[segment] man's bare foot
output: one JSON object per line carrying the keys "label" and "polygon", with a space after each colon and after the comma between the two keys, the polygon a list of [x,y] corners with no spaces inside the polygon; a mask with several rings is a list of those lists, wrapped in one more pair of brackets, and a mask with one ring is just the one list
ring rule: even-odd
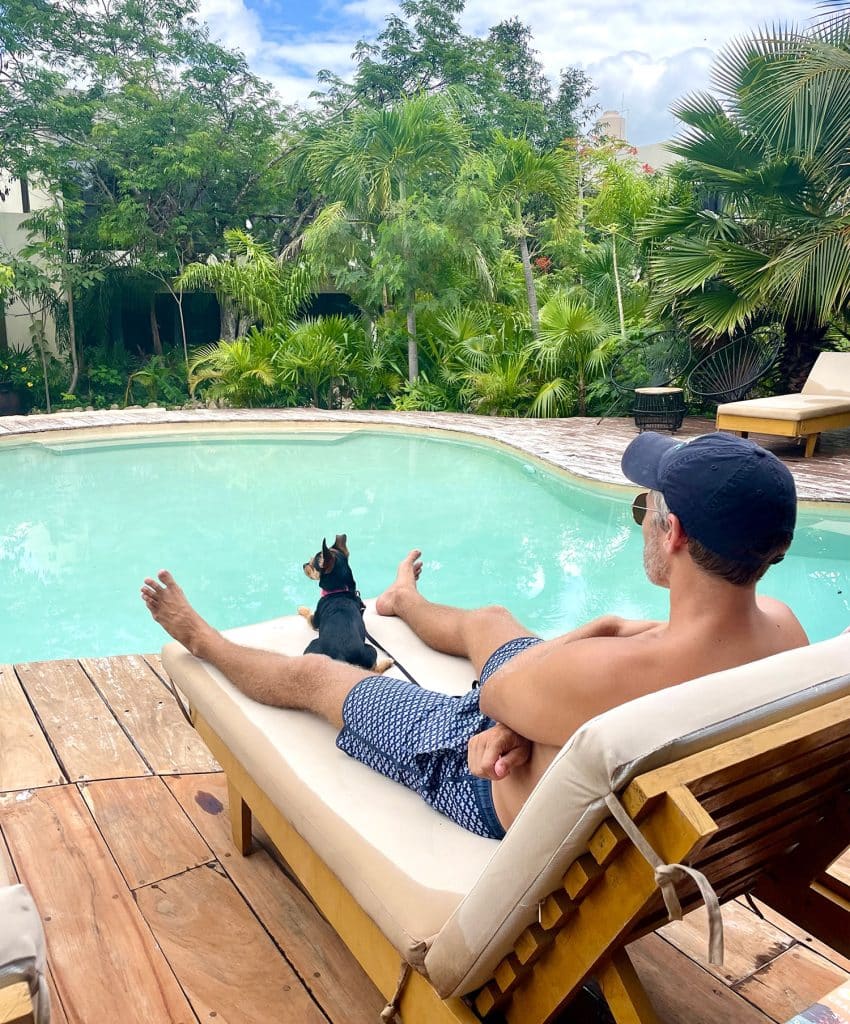
{"label": "man's bare foot", "polygon": [[175,639],[181,643],[194,655],[201,656],[200,649],[206,636],[215,632],[190,605],[184,593],[168,571],[162,570],[157,575],[158,581],[147,577],[141,589],[141,595],[153,618]]}
{"label": "man's bare foot", "polygon": [[422,572],[421,551],[414,549],[403,559],[399,565],[395,581],[376,600],[376,610],[380,615],[391,616],[396,615],[396,602],[399,596],[411,590],[415,591],[417,582]]}

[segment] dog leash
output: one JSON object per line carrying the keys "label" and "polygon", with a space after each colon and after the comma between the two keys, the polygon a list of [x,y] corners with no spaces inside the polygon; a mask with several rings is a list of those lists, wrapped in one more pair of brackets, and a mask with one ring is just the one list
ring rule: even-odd
{"label": "dog leash", "polygon": [[364,629],[367,640],[393,659],[395,667],[413,684],[421,687],[421,684],[413,676],[395,657],[386,647],[370,634],[368,630],[365,630],[365,622]]}

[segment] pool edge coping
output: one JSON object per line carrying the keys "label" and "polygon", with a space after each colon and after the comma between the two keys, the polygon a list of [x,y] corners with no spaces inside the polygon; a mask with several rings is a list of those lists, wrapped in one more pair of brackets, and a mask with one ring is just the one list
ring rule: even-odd
{"label": "pool edge coping", "polygon": [[[552,453],[535,450],[535,436],[527,440],[514,435],[517,428],[555,428],[560,421],[487,417],[453,413],[404,412],[382,410],[324,410],[308,408],[282,409],[224,409],[168,410],[162,407],[138,407],[117,411],[107,410],[46,414],[29,417],[6,417],[8,427],[0,421],[0,447],[45,443],[47,438],[57,444],[64,435],[95,442],[108,436],[134,438],[164,434],[186,434],[227,430],[245,434],[302,430],[349,431],[372,428],[425,436],[432,432],[460,439],[475,439],[536,462],[546,469],[576,485],[622,494],[636,486],[619,473],[616,481],[563,465]],[[847,512],[850,507],[848,500],[801,497],[797,503],[806,510]]]}

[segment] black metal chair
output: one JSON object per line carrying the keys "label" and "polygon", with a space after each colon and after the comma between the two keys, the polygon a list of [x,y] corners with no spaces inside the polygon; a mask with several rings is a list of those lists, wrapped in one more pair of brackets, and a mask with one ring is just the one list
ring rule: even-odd
{"label": "black metal chair", "polygon": [[687,387],[692,395],[720,404],[742,400],[763,377],[767,375],[776,362],[782,342],[782,333],[770,328],[756,330],[721,347],[708,355],[694,366],[687,379]]}
{"label": "black metal chair", "polygon": [[[651,337],[624,349],[613,363],[609,374],[612,384],[624,397],[628,396],[628,405],[639,431],[664,429],[674,432],[680,428],[686,411],[683,388],[678,383],[684,375],[691,360],[691,349],[687,338],[674,332],[660,332]],[[619,397],[607,411],[606,416],[620,402]]]}

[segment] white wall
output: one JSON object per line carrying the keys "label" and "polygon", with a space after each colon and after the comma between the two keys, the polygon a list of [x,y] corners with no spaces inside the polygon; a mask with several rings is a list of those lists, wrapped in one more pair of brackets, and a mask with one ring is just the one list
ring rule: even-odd
{"label": "white wall", "polygon": [[[47,193],[30,185],[28,189],[30,212],[24,213],[24,193],[19,181],[0,168],[0,250],[16,253],[30,240],[21,225],[33,211],[50,206],[51,199]],[[5,306],[6,337],[10,347],[25,347],[31,345],[32,316],[25,306],[16,302]],[[45,330],[48,346],[55,351],[55,327],[51,316],[46,313]]]}

